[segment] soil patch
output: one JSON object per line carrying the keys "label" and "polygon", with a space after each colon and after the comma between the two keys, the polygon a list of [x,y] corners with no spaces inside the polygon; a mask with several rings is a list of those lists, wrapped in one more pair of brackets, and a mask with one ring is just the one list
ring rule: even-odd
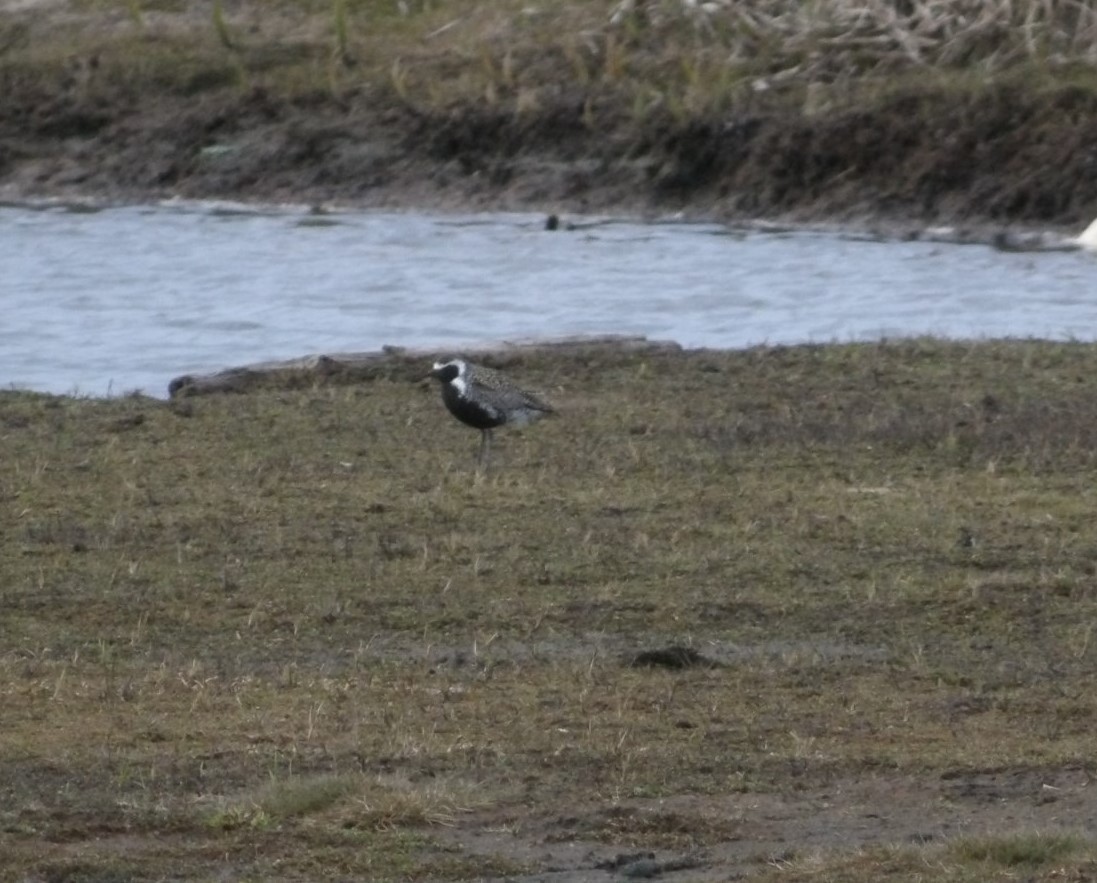
{"label": "soil patch", "polygon": [[824,785],[781,793],[754,792],[713,797],[686,796],[653,801],[626,800],[611,807],[591,806],[563,815],[525,817],[512,831],[491,832],[491,822],[465,826],[449,835],[468,850],[507,854],[521,862],[536,863],[547,870],[518,879],[533,881],[580,881],[636,877],[681,880],[722,880],[747,878],[835,850],[849,851],[880,846],[920,848],[966,837],[1003,836],[1025,830],[1077,833],[1091,830],[1097,819],[1097,792],[1089,771],[1075,767],[955,772],[937,778],[885,772],[857,777],[838,777]]}

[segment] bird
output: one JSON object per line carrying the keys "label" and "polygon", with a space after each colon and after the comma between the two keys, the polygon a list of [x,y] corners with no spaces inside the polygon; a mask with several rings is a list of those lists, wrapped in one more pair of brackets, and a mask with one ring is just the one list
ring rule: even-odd
{"label": "bird", "polygon": [[538,396],[519,387],[503,373],[468,361],[463,358],[453,358],[446,361],[434,362],[430,374],[442,383],[442,399],[449,412],[463,423],[481,431],[481,444],[477,462],[481,468],[486,465],[490,452],[493,429],[507,424],[522,425],[554,412],[554,408]]}

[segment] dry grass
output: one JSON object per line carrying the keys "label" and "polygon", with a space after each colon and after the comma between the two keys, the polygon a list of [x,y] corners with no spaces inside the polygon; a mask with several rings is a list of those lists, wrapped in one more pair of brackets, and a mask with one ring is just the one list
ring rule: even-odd
{"label": "dry grass", "polygon": [[749,4],[720,0],[693,2],[683,0],[621,0],[610,13],[610,24],[633,32],[650,28],[665,35],[677,32],[685,25],[692,27],[698,40],[721,46],[730,64],[749,65],[763,59],[789,75],[826,78],[895,70],[903,67],[932,68],[978,66],[987,72],[1023,62],[1092,62],[1097,55],[1097,10],[1086,4],[981,0],[959,4],[937,0],[853,2],[838,0],[805,3],[794,0],[770,0]]}
{"label": "dry grass", "polygon": [[0,76],[9,88],[25,89],[28,81],[64,79],[81,91],[194,94],[216,89],[263,89],[285,96],[321,91],[349,98],[363,89],[378,90],[423,111],[472,104],[530,113],[568,101],[585,100],[608,111],[640,118],[661,112],[685,119],[732,107],[793,106],[814,112],[823,107],[861,106],[874,95],[913,83],[982,88],[998,77],[1043,82],[1065,77],[1086,79],[1097,53],[1097,13],[1088,4],[980,0],[960,5],[928,0],[913,3],[767,0],[757,3],[634,0],[538,5],[516,0],[486,4],[464,0],[428,3],[314,2],[180,4],[119,0],[103,4],[63,3],[66,13],[11,15],[0,29],[0,44],[6,48]]}
{"label": "dry grass", "polygon": [[[444,414],[435,389],[398,380],[194,399],[182,410],[144,399],[96,401],[7,393],[0,397],[0,629],[0,691],[5,709],[0,846],[5,874],[48,876],[81,867],[154,878],[167,861],[198,878],[226,860],[242,876],[472,877],[516,871],[526,861],[458,850],[438,834],[492,814],[508,818],[667,797],[786,793],[870,771],[937,777],[990,769],[1088,767],[1091,761],[1097,544],[1092,517],[1097,350],[1080,344],[908,344],[761,349],[742,352],[529,359],[511,369],[551,394],[567,416],[506,437],[497,471],[476,477],[474,436]],[[709,846],[736,830],[711,812],[662,813],[658,843]],[[893,857],[826,857],[833,879],[904,879],[935,854],[917,850],[892,874]],[[630,666],[634,653],[674,643],[692,647],[717,664],[676,671]],[[635,845],[656,836],[647,814],[606,815],[590,839]],[[958,846],[939,858],[968,880],[1005,853]],[[1055,861],[1090,862],[1088,847]]]}

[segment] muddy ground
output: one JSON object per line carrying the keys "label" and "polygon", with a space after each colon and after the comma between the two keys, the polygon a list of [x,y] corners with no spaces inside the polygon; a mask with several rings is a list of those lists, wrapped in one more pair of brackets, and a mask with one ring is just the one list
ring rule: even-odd
{"label": "muddy ground", "polygon": [[[573,813],[523,817],[520,831],[501,833],[473,829],[453,833],[453,839],[467,848],[506,854],[551,870],[509,879],[561,883],[640,877],[679,881],[729,881],[769,873],[776,879],[843,879],[841,872],[815,873],[810,860],[813,854],[825,856],[891,845],[901,848],[943,844],[961,837],[1002,837],[1022,831],[1042,832],[1092,830],[1097,823],[1097,799],[1089,771],[1078,768],[1047,770],[1016,769],[926,777],[886,773],[836,778],[822,787],[811,786],[779,794],[731,794],[716,798],[688,796],[656,801],[625,800],[610,806],[578,806]],[[1097,872],[1097,862],[1077,871],[1081,875]],[[857,879],[850,868],[845,879]]]}

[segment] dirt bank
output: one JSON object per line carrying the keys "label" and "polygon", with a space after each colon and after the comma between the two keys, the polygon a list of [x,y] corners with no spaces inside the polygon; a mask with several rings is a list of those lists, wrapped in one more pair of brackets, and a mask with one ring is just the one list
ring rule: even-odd
{"label": "dirt bank", "polygon": [[[807,83],[774,97],[769,80],[757,78],[727,101],[688,106],[667,92],[643,105],[641,86],[570,74],[556,44],[501,48],[486,42],[480,58],[416,38],[413,64],[403,55],[371,65],[377,48],[332,68],[328,49],[304,41],[264,40],[258,23],[245,33],[244,19],[222,35],[227,46],[210,45],[207,13],[141,19],[140,28],[124,15],[77,19],[67,4],[8,4],[0,31],[8,49],[0,68],[0,194],[8,198],[75,195],[134,201],[169,196],[258,200],[328,201],[373,206],[648,212],[727,218],[764,217],[809,220],[909,219],[922,222],[991,222],[1078,228],[1097,214],[1097,92],[1076,78],[1041,76],[1038,84],[1014,74],[959,87],[954,80],[906,75],[883,88]],[[463,82],[468,68],[495,72],[487,83],[442,96],[436,83]],[[51,15],[72,51],[46,53],[36,36],[45,33]],[[504,70],[519,50],[528,87]],[[303,57],[313,65],[288,87],[285,73]],[[424,85],[409,84],[401,66],[414,67]],[[654,63],[634,75],[658,81]]]}
{"label": "dirt bank", "polygon": [[287,99],[258,88],[192,100],[171,96],[80,95],[61,88],[22,92],[0,105],[0,185],[6,197],[88,195],[127,200],[172,196],[258,200],[333,201],[365,205],[587,211],[682,212],[713,217],[787,217],[804,220],[906,218],[930,222],[985,221],[1072,226],[1087,224],[1097,213],[1097,96],[1069,88],[1051,96],[1031,96],[1016,88],[1000,88],[975,97],[928,93],[897,96],[872,109],[812,117],[771,112],[677,122],[664,117],[635,124],[604,107],[593,126],[585,124],[583,97],[576,95],[526,117],[474,105],[437,114],[382,101],[367,89],[338,99],[324,93]]}

